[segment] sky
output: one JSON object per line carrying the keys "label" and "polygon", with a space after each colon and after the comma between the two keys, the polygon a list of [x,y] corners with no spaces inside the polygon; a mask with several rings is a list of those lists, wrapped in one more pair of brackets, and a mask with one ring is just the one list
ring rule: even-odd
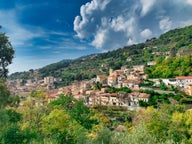
{"label": "sky", "polygon": [[26,71],[30,69],[35,69],[66,59],[74,59],[83,56],[95,53],[99,53],[109,51],[129,45],[142,42],[153,37],[157,37],[161,34],[175,28],[187,26],[192,24],[192,0],[8,0],[0,0],[0,23],[1,27],[0,32],[5,32],[15,50],[15,57],[12,64],[9,67],[10,73],[17,72]]}

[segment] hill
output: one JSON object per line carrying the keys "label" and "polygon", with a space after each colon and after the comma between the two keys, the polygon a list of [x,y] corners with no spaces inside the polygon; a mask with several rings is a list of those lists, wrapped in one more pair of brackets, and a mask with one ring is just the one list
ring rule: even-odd
{"label": "hill", "polygon": [[[128,46],[104,53],[98,54],[94,54],[82,57],[72,60],[66,60],[46,66],[40,69],[38,69],[40,77],[50,76],[58,77],[62,77],[63,81],[61,85],[67,85],[74,81],[78,81],[92,78],[101,73],[108,73],[108,68],[118,69],[122,66],[130,67],[134,65],[146,64],[148,62],[156,60],[162,60],[168,57],[181,56],[186,55],[192,52],[192,26],[187,26],[189,27],[175,29],[163,34],[158,38],[153,38],[148,40],[144,43]],[[33,78],[31,71],[26,72],[14,73],[9,78],[11,79],[22,78],[26,79]]]}

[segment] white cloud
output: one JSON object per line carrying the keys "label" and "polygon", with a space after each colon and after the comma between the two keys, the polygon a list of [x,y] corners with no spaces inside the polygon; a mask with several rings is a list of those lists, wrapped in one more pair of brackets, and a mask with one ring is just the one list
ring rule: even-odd
{"label": "white cloud", "polygon": [[[98,19],[95,17],[91,17],[95,12],[100,11],[104,11],[107,5],[111,0],[94,0],[90,2],[89,2],[84,5],[81,6],[80,10],[81,18],[80,16],[76,16],[74,22],[74,29],[77,33],[77,36],[80,38],[88,38],[91,33],[96,30],[96,25],[95,27],[94,22]],[[87,25],[88,23],[92,23],[92,25]],[[87,31],[83,31],[83,29],[85,29],[86,27]]]}
{"label": "white cloud", "polygon": [[97,47],[98,48],[102,48],[103,45],[106,40],[106,36],[107,30],[100,30],[96,33],[95,38],[92,43],[92,45]]}
{"label": "white cloud", "polygon": [[149,38],[158,36],[164,32],[177,27],[181,27],[185,25],[192,24],[192,4],[192,0],[185,0],[187,1],[177,0],[174,1],[170,0],[166,0],[161,1],[153,0],[141,0],[137,1],[131,0],[121,0],[121,2],[116,0],[93,0],[81,6],[80,15],[75,17],[74,24],[74,29],[77,34],[76,36],[81,39],[86,40],[92,45],[99,49],[106,50],[116,49],[124,46],[128,44],[132,44],[144,41]]}
{"label": "white cloud", "polygon": [[145,16],[150,10],[154,4],[156,0],[140,0],[140,1],[142,5],[142,7],[141,16]]}
{"label": "white cloud", "polygon": [[167,17],[165,18],[161,20],[160,19],[159,25],[160,29],[164,32],[166,32],[171,29],[172,25],[172,20],[171,22],[170,18]]}
{"label": "white cloud", "polygon": [[152,35],[152,31],[149,29],[145,29],[140,33],[143,38],[148,38]]}
{"label": "white cloud", "polygon": [[192,0],[186,0],[186,2],[191,5],[192,5]]}

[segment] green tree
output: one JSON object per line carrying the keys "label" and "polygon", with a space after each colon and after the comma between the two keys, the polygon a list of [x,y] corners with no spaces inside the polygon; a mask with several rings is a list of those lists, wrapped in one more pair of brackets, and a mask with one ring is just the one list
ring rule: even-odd
{"label": "green tree", "polygon": [[32,91],[31,94],[31,96],[37,99],[41,100],[45,99],[46,95],[47,94],[43,91]]}
{"label": "green tree", "polygon": [[12,63],[12,60],[14,56],[14,50],[9,40],[8,41],[8,37],[4,34],[6,33],[0,33],[0,78],[5,78],[7,77],[8,71],[7,66]]}
{"label": "green tree", "polygon": [[31,133],[29,129],[23,130],[22,131],[18,125],[12,125],[4,132],[3,137],[3,143],[6,144],[27,144],[36,136],[32,133]]}
{"label": "green tree", "polygon": [[92,124],[96,123],[95,122],[95,120],[91,120],[92,113],[91,112],[87,106],[85,106],[82,100],[79,100],[74,103],[72,108],[69,113],[72,118],[73,118],[80,124],[85,128],[87,129],[91,129],[92,128]]}
{"label": "green tree", "polygon": [[11,94],[7,87],[6,82],[5,84],[5,80],[1,79],[0,80],[0,109],[1,109],[10,104],[11,104]]}
{"label": "green tree", "polygon": [[58,144],[73,144],[80,143],[84,144],[86,139],[85,134],[85,129],[78,123],[74,120],[70,118],[70,116],[66,111],[57,109],[54,109],[47,117],[46,115],[42,121],[42,129],[45,135],[49,137],[52,137],[56,139]]}

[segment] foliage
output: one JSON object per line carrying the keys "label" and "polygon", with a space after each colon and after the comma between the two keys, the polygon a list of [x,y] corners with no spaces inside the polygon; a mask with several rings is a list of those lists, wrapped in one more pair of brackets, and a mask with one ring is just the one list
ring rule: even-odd
{"label": "foliage", "polygon": [[154,82],[147,79],[147,80],[142,81],[141,86],[150,87],[152,87],[154,84]]}
{"label": "foliage", "polygon": [[131,93],[131,89],[127,88],[129,87],[125,87],[119,88],[111,87],[109,91],[110,93],[114,93],[121,92]]}
{"label": "foliage", "polygon": [[12,96],[10,92],[7,87],[6,83],[4,79],[0,79],[0,109],[1,109],[9,105],[10,106],[18,106],[19,102],[19,100],[18,96]]}
{"label": "foliage", "polygon": [[31,94],[31,96],[37,99],[43,100],[44,98],[45,100],[46,94],[44,91],[32,91]]}
{"label": "foliage", "polygon": [[149,77],[154,78],[172,78],[178,76],[185,76],[190,75],[192,74],[191,71],[192,59],[192,55],[186,55],[188,56],[179,57],[175,57],[166,59],[158,63],[154,66],[147,68],[146,71],[148,73]]}
{"label": "foliage", "polygon": [[93,115],[87,106],[85,106],[82,100],[76,100],[71,96],[65,95],[61,95],[61,97],[60,98],[56,100],[51,103],[50,102],[50,106],[60,106],[65,109],[68,114],[76,121],[85,128],[87,129],[91,129],[93,123],[94,125],[95,121],[93,120],[91,120],[91,116]]}
{"label": "foliage", "polygon": [[179,93],[175,94],[171,93],[159,93],[152,90],[140,90],[140,92],[149,94],[152,96],[150,97],[148,102],[140,101],[139,100],[139,105],[145,107],[150,106],[154,106],[156,108],[159,106],[157,105],[164,104],[170,104],[172,100],[178,101],[177,102],[177,103],[184,104],[191,104],[192,102],[192,97],[189,96],[183,93]]}
{"label": "foliage", "polygon": [[[192,124],[192,110],[186,110],[185,106],[181,105],[162,104],[158,103],[157,109],[150,107],[137,111],[129,112],[125,109],[117,107],[106,107],[108,106],[90,108],[86,107],[81,100],[76,100],[71,96],[64,95],[51,103],[48,107],[44,106],[39,107],[33,106],[29,103],[25,103],[23,109],[16,108],[17,111],[10,109],[1,109],[0,114],[0,141],[2,144],[6,143],[7,144],[11,143],[16,144],[24,144],[28,143],[35,144],[40,143],[61,144],[65,143],[70,144],[98,144],[102,143],[109,144],[122,144],[126,143],[135,144],[135,143],[166,144],[185,143],[187,144],[192,142],[191,132]],[[165,99],[167,95],[157,93],[153,91],[145,90],[145,91],[160,99]],[[120,125],[124,127],[124,129],[120,131],[115,129]]]}
{"label": "foliage", "polygon": [[12,126],[11,126],[4,132],[3,137],[3,143],[6,144],[26,144],[30,142],[35,136],[34,134],[29,131],[31,130],[26,129],[28,130],[22,130],[18,127],[20,126],[14,125]]}
{"label": "foliage", "polygon": [[59,98],[50,103],[49,106],[53,107],[56,106],[61,106],[65,109],[67,110],[71,108],[69,107],[72,106],[72,103],[74,99],[72,95],[65,95],[61,94]]}
{"label": "foliage", "polygon": [[8,71],[7,66],[12,63],[12,60],[14,56],[14,50],[10,42],[9,42],[8,38],[4,33],[0,33],[0,78],[7,78]]}

